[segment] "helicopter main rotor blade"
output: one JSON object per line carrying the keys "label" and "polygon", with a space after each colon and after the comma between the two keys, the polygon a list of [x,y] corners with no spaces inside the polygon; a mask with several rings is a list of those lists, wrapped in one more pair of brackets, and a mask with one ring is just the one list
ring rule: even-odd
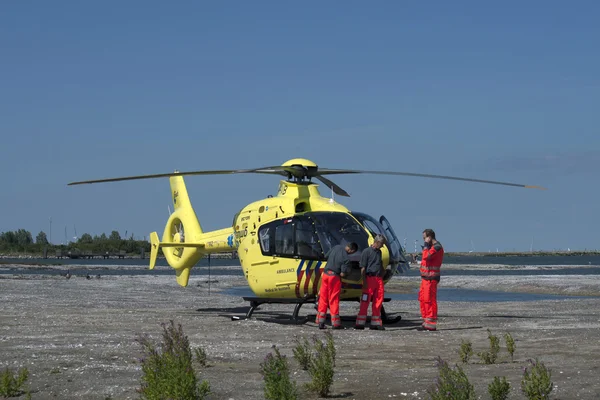
{"label": "helicopter main rotor blade", "polygon": [[350,196],[346,191],[330,180],[322,176],[318,175],[315,178],[319,180],[325,184],[328,187],[334,191],[334,193],[341,196],[350,197]]}
{"label": "helicopter main rotor blade", "polygon": [[404,176],[421,177],[439,179],[454,180],[472,182],[492,184],[535,189],[546,190],[544,187],[520,184],[505,182],[488,180],[469,178],[439,175],[415,173],[404,172],[382,171],[357,170],[339,169],[335,169],[319,168],[319,174],[322,175],[351,174],[368,174],[391,175]]}
{"label": "helicopter main rotor blade", "polygon": [[162,178],[166,177],[179,176],[202,175],[219,175],[243,173],[256,173],[275,174],[286,175],[279,165],[274,167],[266,167],[258,169],[240,170],[212,170],[198,171],[178,172],[159,174],[144,175],[123,177],[111,178],[73,182],[72,182],[67,185],[73,185],[88,184],[110,182],[147,179]]}
{"label": "helicopter main rotor blade", "polygon": [[159,178],[178,176],[207,175],[222,175],[247,173],[270,174],[279,175],[290,178],[293,176],[297,178],[316,178],[320,180],[337,194],[343,196],[350,196],[343,189],[331,181],[323,177],[323,175],[354,174],[371,174],[405,176],[420,177],[483,183],[546,190],[543,187],[505,182],[470,178],[405,172],[338,169],[319,168],[315,166],[290,165],[286,166],[272,166],[253,169],[221,170],[208,170],[166,173],[112,178],[73,182],[67,185],[75,185],[135,180]]}

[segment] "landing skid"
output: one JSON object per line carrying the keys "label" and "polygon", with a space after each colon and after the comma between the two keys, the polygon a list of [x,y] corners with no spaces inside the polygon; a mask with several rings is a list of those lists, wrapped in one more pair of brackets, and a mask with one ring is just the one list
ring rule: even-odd
{"label": "landing skid", "polygon": [[[307,303],[316,304],[317,300],[316,296],[312,295],[299,298],[272,298],[250,297],[243,297],[243,300],[250,302],[250,307],[245,316],[246,317],[232,316],[231,319],[234,320],[250,319],[257,308],[263,304],[295,304],[294,313],[293,311],[292,319],[297,322],[306,320],[306,317],[299,319],[298,315],[302,306]],[[393,318],[388,317],[384,307],[382,306],[381,312],[382,322],[385,324],[392,324],[401,320],[401,316],[399,315]],[[360,297],[355,298],[348,298],[340,301],[351,301],[360,302]],[[391,298],[384,298],[384,303],[391,301]]]}
{"label": "landing skid", "polygon": [[303,304],[308,303],[316,303],[316,296],[306,296],[301,298],[272,298],[250,297],[243,297],[244,300],[250,302],[250,308],[246,313],[245,317],[232,317],[232,320],[250,319],[253,313],[260,305],[265,304],[295,304],[294,312],[293,313],[292,318],[295,322],[299,320],[298,315],[301,308]]}

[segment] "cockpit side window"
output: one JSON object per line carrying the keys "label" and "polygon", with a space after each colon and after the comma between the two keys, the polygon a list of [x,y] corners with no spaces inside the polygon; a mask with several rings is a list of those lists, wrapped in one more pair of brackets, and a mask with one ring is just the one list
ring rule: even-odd
{"label": "cockpit side window", "polygon": [[316,259],[323,258],[322,250],[312,224],[309,220],[303,218],[295,222],[295,240],[297,248],[297,255],[301,258]]}
{"label": "cockpit side window", "polygon": [[262,252],[266,255],[272,255],[273,251],[271,245],[271,232],[273,231],[274,227],[270,226],[265,226],[259,230],[259,239]]}
{"label": "cockpit side window", "polygon": [[316,235],[312,221],[306,217],[301,216],[270,222],[260,227],[258,231],[258,236],[262,254],[280,257],[320,260],[324,259],[322,248]]}
{"label": "cockpit side window", "polygon": [[275,253],[280,255],[287,256],[294,256],[294,227],[291,219],[284,221],[284,224],[276,226],[275,231]]}
{"label": "cockpit side window", "polygon": [[336,212],[314,212],[295,217],[271,222],[261,226],[258,231],[258,236],[262,254],[283,257],[319,260],[325,260],[325,254],[334,246],[339,244],[345,245],[351,242],[357,243],[360,252],[368,246],[368,234],[363,228],[353,217],[346,213]]}

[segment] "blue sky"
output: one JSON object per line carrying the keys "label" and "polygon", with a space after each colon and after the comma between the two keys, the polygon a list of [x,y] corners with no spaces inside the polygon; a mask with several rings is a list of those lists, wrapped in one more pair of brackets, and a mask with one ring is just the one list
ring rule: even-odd
{"label": "blue sky", "polygon": [[[155,2],[151,1],[65,2],[20,1],[2,4],[0,15],[0,133],[0,174],[2,181],[0,230],[48,231],[51,216],[53,242],[78,234],[118,231],[141,237],[155,230],[162,234],[171,202],[167,179],[66,187],[71,181],[179,170],[250,168],[277,164],[301,156],[329,168],[378,169],[464,176],[546,186],[547,191],[404,177],[342,176],[334,180],[353,196],[338,200],[355,210],[388,217],[399,236],[407,238],[410,250],[424,228],[434,228],[448,251],[474,250],[529,250],[532,240],[536,249],[596,249],[600,212],[596,168],[600,161],[600,54],[598,50],[600,2],[504,2],[500,4],[431,2],[424,4],[401,2],[303,2]],[[244,175],[187,178],[188,190],[204,230],[228,226],[234,213],[250,202],[277,193],[278,177]]]}

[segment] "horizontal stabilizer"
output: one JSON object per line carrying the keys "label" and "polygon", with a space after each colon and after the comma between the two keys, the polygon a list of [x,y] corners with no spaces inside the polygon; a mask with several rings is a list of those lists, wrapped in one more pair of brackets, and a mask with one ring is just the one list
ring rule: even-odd
{"label": "horizontal stabilizer", "polygon": [[160,242],[157,232],[151,232],[150,237],[151,249],[149,269],[154,269],[156,262],[158,254],[158,250],[160,247],[167,248],[205,248],[205,243],[179,242],[175,243],[169,242]]}
{"label": "horizontal stabilizer", "polygon": [[161,242],[160,247],[182,248],[204,248],[206,244],[202,243],[195,243],[185,242],[177,243]]}

